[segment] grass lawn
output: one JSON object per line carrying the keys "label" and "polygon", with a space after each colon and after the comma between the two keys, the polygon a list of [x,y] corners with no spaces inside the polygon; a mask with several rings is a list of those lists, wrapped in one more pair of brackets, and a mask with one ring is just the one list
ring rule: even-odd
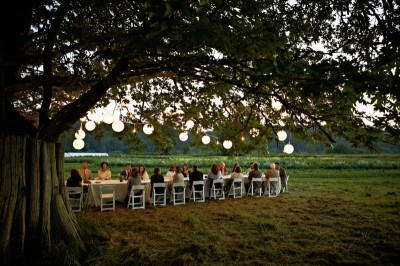
{"label": "grass lawn", "polygon": [[[337,169],[290,169],[289,192],[275,198],[261,197],[246,197],[238,199],[210,200],[204,203],[190,202],[183,206],[148,207],[144,210],[127,209],[122,203],[118,204],[116,211],[100,212],[99,208],[89,208],[76,215],[88,252],[79,259],[80,265],[231,265],[235,264],[248,265],[397,265],[400,260],[400,169],[384,166],[380,169],[340,167]],[[46,258],[47,263],[72,264],[74,259],[54,256],[56,250]],[[395,161],[399,164],[398,157]]]}

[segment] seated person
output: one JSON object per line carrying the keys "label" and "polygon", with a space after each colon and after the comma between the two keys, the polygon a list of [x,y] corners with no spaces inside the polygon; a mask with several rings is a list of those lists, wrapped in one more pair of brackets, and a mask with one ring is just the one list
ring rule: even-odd
{"label": "seated person", "polygon": [[139,167],[139,178],[140,176],[141,180],[148,181],[150,180],[149,176],[146,170],[144,165],[142,163]]}
{"label": "seated person", "polygon": [[226,167],[224,162],[220,162],[219,170],[223,176],[228,174],[228,170],[227,167]]}
{"label": "seated person", "polygon": [[[71,176],[67,179],[67,183],[66,186],[69,187],[82,187],[82,179],[77,169],[71,169]],[[71,197],[77,198],[81,197],[78,195],[72,195]]]}
{"label": "seated person", "polygon": [[[260,178],[262,177],[262,173],[259,170],[258,165],[259,164],[255,163],[253,165],[253,170],[252,170],[249,172],[248,181],[249,182],[245,183],[246,189],[246,191],[248,191],[252,180],[254,178]],[[258,188],[262,188],[262,186],[261,182],[255,182],[254,185],[254,190],[257,190]]]}
{"label": "seated person", "polygon": [[111,172],[108,168],[107,170],[107,163],[105,162],[103,162],[100,164],[101,168],[102,169],[98,170],[98,179],[101,180],[110,180],[111,178]]}
{"label": "seated person", "polygon": [[[154,183],[164,183],[164,179],[163,175],[160,174],[160,169],[159,167],[155,167],[153,172],[154,174],[150,177],[151,183],[151,197],[153,192],[153,187]],[[162,193],[164,192],[164,188],[156,188],[156,193]]]}
{"label": "seated person", "polygon": [[[172,190],[173,184],[178,183],[184,183],[184,177],[182,173],[181,174],[181,170],[180,166],[176,166],[175,170],[175,174],[173,175],[172,182],[170,186],[170,192],[172,192]],[[181,188],[179,188],[175,191],[177,192],[181,192],[184,190]]]}
{"label": "seated person", "polygon": [[167,182],[171,181],[173,176],[175,173],[175,169],[177,168],[173,165],[171,165],[169,169],[164,178],[165,182]]}
{"label": "seated person", "polygon": [[272,178],[279,178],[279,170],[276,170],[276,167],[274,163],[272,163],[271,165],[270,163],[270,168],[266,171],[265,176],[266,180],[263,183],[263,190],[264,192],[266,187],[267,188],[269,181],[270,183],[270,185],[273,189],[273,191],[277,191],[278,182],[270,182],[269,179]]}
{"label": "seated person", "polygon": [[210,171],[207,177],[207,179],[205,183],[205,193],[209,198],[211,195],[210,190],[211,190],[213,183],[214,180],[221,179],[222,177],[221,173],[217,164],[212,164]]}
{"label": "seated person", "polygon": [[131,164],[129,163],[128,163],[125,165],[125,169],[124,170],[120,172],[120,179],[127,180],[128,180],[128,179],[130,175],[131,168]]}
{"label": "seated person", "polygon": [[234,180],[234,179],[243,178],[242,170],[241,169],[240,165],[236,165],[235,169],[234,170],[231,174],[230,178],[226,181],[225,188],[225,194],[228,195],[231,187]]}
{"label": "seated person", "polygon": [[[138,174],[139,170],[137,167],[133,167],[129,176],[127,184],[127,194],[125,198],[125,203],[127,204],[128,202],[132,187],[132,186],[141,185],[141,179]],[[143,192],[141,191],[139,191],[135,193],[135,195],[139,195]],[[138,200],[137,198],[136,200]]]}
{"label": "seated person", "polygon": [[90,181],[92,178],[92,172],[89,168],[88,170],[88,163],[89,162],[86,161],[82,162],[82,167],[78,169],[78,171],[84,183],[90,183]]}
{"label": "seated person", "polygon": [[[189,173],[189,190],[191,191],[193,186],[193,182],[196,181],[202,181],[203,179],[203,173],[199,171],[197,165],[192,165],[192,169],[193,171]],[[202,188],[200,187],[196,187],[197,190]],[[200,186],[199,184],[198,186]]]}

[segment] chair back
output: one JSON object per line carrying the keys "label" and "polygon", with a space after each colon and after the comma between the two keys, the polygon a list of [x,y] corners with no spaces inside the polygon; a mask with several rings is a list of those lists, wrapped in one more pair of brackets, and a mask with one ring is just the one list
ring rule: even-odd
{"label": "chair back", "polygon": [[191,190],[191,196],[190,200],[196,201],[199,202],[205,202],[205,184],[204,180],[199,180],[197,181],[193,181],[192,187]]}
{"label": "chair back", "polygon": [[186,186],[184,182],[180,183],[174,183],[172,189],[172,198],[171,200],[174,206],[177,205],[183,205],[185,204],[185,200]]}
{"label": "chair back", "polygon": [[101,212],[103,212],[105,210],[111,210],[115,211],[115,194],[116,186],[114,185],[103,185],[101,186],[100,187],[100,202]]}
{"label": "chair back", "polygon": [[132,209],[145,209],[145,201],[146,187],[143,185],[134,185],[136,186],[132,186],[128,201],[127,208],[132,207]]}
{"label": "chair back", "polygon": [[[161,205],[164,206],[166,205],[166,189],[167,187],[165,183],[154,183],[153,186],[153,206]],[[163,188],[162,192],[161,193],[159,188]]]}
{"label": "chair back", "polygon": [[73,212],[80,212],[82,208],[83,190],[83,188],[81,187],[67,187],[67,191],[68,199],[69,201]]}

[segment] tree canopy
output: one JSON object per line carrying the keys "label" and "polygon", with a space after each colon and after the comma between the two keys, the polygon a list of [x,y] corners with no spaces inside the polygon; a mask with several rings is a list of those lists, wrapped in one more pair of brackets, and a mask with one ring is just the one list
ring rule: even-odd
{"label": "tree canopy", "polygon": [[[159,144],[172,142],[162,129],[164,124],[180,129],[189,118],[194,121],[195,142],[200,143],[203,130],[212,129],[220,140],[228,139],[234,141],[236,150],[246,151],[257,145],[265,144],[275,138],[278,131],[283,129],[300,139],[322,141],[328,145],[341,136],[355,145],[364,144],[371,148],[378,141],[397,144],[399,140],[399,29],[400,21],[399,6],[396,1],[347,1],[327,0],[281,1],[215,0],[185,1],[181,0],[117,1],[18,1],[11,2],[2,8],[1,93],[2,132],[8,134],[28,134],[45,141],[55,141],[77,121],[95,108],[105,106],[112,100],[117,102],[126,122],[139,125],[150,123],[156,128],[153,137]],[[376,116],[357,109],[357,103],[371,104]],[[253,129],[259,133],[253,137],[248,133]],[[273,108],[274,101],[280,103],[281,108]]]}

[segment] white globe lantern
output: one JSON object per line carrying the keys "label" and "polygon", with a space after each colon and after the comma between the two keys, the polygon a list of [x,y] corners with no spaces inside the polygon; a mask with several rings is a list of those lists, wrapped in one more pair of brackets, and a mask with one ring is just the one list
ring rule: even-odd
{"label": "white globe lantern", "polygon": [[278,121],[278,122],[280,126],[284,127],[286,125],[285,121],[281,120]]}
{"label": "white globe lantern", "polygon": [[294,152],[294,148],[293,145],[292,145],[289,143],[285,145],[284,148],[283,152],[288,154],[292,154]]}
{"label": "white globe lantern", "polygon": [[202,137],[202,143],[205,144],[209,144],[211,139],[210,138],[208,135],[206,135]]}
{"label": "white globe lantern", "polygon": [[282,130],[277,132],[278,140],[280,141],[284,141],[287,137],[287,133],[284,131]]}
{"label": "white globe lantern", "polygon": [[188,120],[186,123],[186,128],[189,129],[193,128],[194,124],[195,123],[191,120]]}
{"label": "white globe lantern", "polygon": [[230,149],[231,148],[233,144],[232,141],[228,140],[224,140],[223,145],[224,148],[226,149]]}
{"label": "white globe lantern", "polygon": [[121,132],[124,128],[124,123],[118,119],[119,120],[115,120],[112,124],[112,129],[116,132]]}
{"label": "white globe lantern", "polygon": [[109,113],[104,113],[102,117],[102,118],[105,123],[109,124],[113,123],[114,119],[113,115]]}
{"label": "white globe lantern", "polygon": [[83,148],[84,146],[84,141],[81,139],[75,139],[73,142],[73,147],[77,150],[79,150]]}
{"label": "white globe lantern", "polygon": [[279,111],[282,107],[282,103],[281,103],[277,101],[273,100],[272,103],[272,108],[276,110],[277,111]]}
{"label": "white globe lantern", "polygon": [[179,134],[179,139],[182,141],[186,141],[188,138],[188,134],[185,132],[183,132]]}
{"label": "white globe lantern", "polygon": [[76,139],[81,139],[81,140],[85,138],[85,132],[81,129],[79,129],[75,134]]}
{"label": "white globe lantern", "polygon": [[148,135],[152,134],[154,130],[154,127],[150,124],[145,124],[143,128],[143,132]]}
{"label": "white globe lantern", "polygon": [[89,121],[85,123],[85,126],[86,130],[91,131],[93,131],[95,129],[96,125],[93,121]]}

